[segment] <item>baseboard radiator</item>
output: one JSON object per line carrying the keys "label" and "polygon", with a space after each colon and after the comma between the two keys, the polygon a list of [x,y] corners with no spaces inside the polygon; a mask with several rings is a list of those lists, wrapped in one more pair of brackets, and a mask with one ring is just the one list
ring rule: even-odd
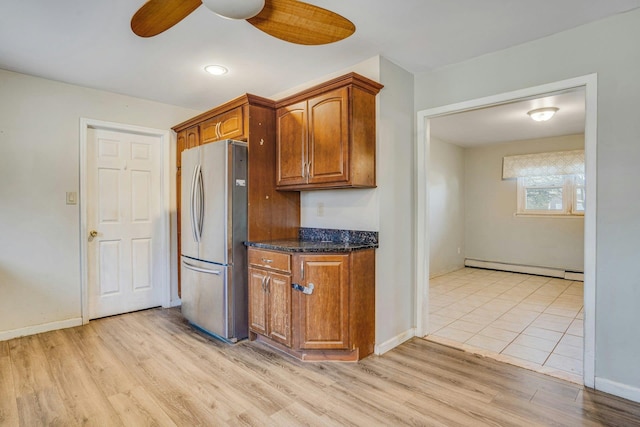
{"label": "baseboard radiator", "polygon": [[479,268],[528,274],[553,277],[569,280],[584,281],[584,276],[583,272],[570,271],[562,269],[545,267],[516,264],[503,263],[497,262],[472,259],[465,259],[465,266]]}

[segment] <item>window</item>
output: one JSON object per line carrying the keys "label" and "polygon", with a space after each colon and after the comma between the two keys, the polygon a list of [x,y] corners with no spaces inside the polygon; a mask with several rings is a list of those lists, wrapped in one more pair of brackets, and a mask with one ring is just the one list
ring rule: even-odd
{"label": "window", "polygon": [[578,216],[584,215],[585,199],[584,150],[579,150],[561,152],[543,153],[504,157],[503,166],[503,179],[517,178],[517,214]]}
{"label": "window", "polygon": [[574,175],[556,175],[523,177],[517,178],[517,195],[518,199],[517,208],[517,214],[552,215],[584,215],[585,195],[584,174]]}

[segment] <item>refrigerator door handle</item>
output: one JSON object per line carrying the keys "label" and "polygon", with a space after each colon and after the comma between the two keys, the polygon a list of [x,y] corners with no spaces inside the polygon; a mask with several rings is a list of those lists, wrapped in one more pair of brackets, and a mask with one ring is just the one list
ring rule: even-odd
{"label": "refrigerator door handle", "polygon": [[198,241],[200,242],[202,235],[203,230],[204,212],[204,190],[203,177],[201,167],[199,164],[198,169],[198,178],[197,182],[198,188],[198,198],[199,202],[198,211]]}
{"label": "refrigerator door handle", "polygon": [[199,242],[196,226],[196,210],[195,201],[196,191],[195,193],[196,187],[196,182],[199,166],[198,164],[194,169],[191,183],[190,192],[190,207],[191,229],[193,237],[195,242]]}
{"label": "refrigerator door handle", "polygon": [[203,273],[218,275],[220,275],[223,273],[219,270],[212,270],[200,267],[197,266],[189,263],[183,260],[183,266],[188,269],[191,270]]}

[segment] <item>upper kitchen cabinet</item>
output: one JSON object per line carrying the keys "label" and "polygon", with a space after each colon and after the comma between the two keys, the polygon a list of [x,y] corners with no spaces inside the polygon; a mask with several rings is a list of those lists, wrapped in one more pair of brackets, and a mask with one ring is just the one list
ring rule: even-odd
{"label": "upper kitchen cabinet", "polygon": [[244,111],[243,107],[238,107],[229,111],[222,113],[207,120],[200,125],[202,134],[202,143],[206,143],[226,139],[240,139],[245,135],[244,120]]}
{"label": "upper kitchen cabinet", "polygon": [[[177,133],[177,147],[178,153],[181,153],[183,150],[197,146],[200,144],[200,139],[199,126],[195,125],[182,130]],[[181,156],[177,155],[177,165],[179,169],[181,165]]]}
{"label": "upper kitchen cabinet", "polygon": [[376,158],[376,122],[375,97],[383,86],[378,83],[354,73],[346,75],[309,89],[278,102],[276,114],[276,170],[278,190],[308,190],[338,188],[370,188],[376,186],[375,168]]}

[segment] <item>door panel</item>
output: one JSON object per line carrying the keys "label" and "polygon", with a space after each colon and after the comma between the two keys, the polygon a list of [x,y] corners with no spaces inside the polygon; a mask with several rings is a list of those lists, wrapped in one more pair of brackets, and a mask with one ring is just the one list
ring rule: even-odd
{"label": "door panel", "polygon": [[267,303],[266,294],[264,290],[264,284],[268,274],[262,270],[251,268],[249,268],[249,317],[250,321],[249,326],[253,331],[267,336]]}
{"label": "door panel", "polygon": [[120,240],[111,241],[103,240],[99,242],[99,260],[98,265],[99,271],[98,275],[99,279],[98,287],[99,291],[99,296],[106,296],[120,293],[120,270]]}
{"label": "door panel", "polygon": [[342,88],[309,100],[309,159],[310,165],[309,183],[336,182],[347,181],[349,177],[349,136],[348,132],[349,122],[348,89]]}
{"label": "door panel", "polygon": [[180,214],[181,220],[181,241],[180,254],[194,258],[199,258],[199,246],[193,225],[192,218],[193,220],[191,199],[192,195],[192,187],[194,184],[194,176],[197,171],[196,167],[200,161],[200,153],[199,149],[190,149],[182,152],[182,165],[181,169],[182,173],[181,186],[181,210]]}
{"label": "door panel", "polygon": [[162,217],[161,196],[161,184],[160,139],[156,137],[113,131],[89,129],[87,145],[87,230],[95,230],[98,235],[89,238],[87,249],[89,318],[97,318],[162,305],[162,287],[154,282],[154,277],[161,277],[161,240],[154,236],[159,228],[157,222]]}
{"label": "door panel", "polygon": [[306,182],[307,135],[307,126],[306,101],[279,109],[277,113],[277,143],[276,148],[277,162],[277,185],[281,185],[302,184]]}
{"label": "door panel", "polygon": [[148,238],[132,239],[132,265],[133,269],[132,274],[133,290],[140,290],[149,289],[152,285],[151,281],[152,275],[151,267],[152,265],[152,239]]}
{"label": "door panel", "polygon": [[300,302],[300,348],[307,349],[348,349],[349,314],[348,305],[349,301],[348,274],[348,255],[305,255],[297,257],[300,270],[297,275],[304,286],[315,285],[312,294],[308,295],[296,292]]}
{"label": "door panel", "polygon": [[151,203],[150,198],[152,194],[151,190],[151,175],[150,171],[141,171],[133,170],[131,173],[131,205],[132,211],[131,218],[133,222],[145,222],[150,221],[151,217],[150,207]]}
{"label": "door panel", "polygon": [[269,335],[272,339],[291,347],[291,277],[275,273],[270,273],[267,285],[267,295],[269,302]]}
{"label": "door panel", "polygon": [[[182,305],[181,310],[184,317],[192,323],[209,332],[224,338],[229,338],[228,327],[228,310],[226,286],[227,267],[208,263],[200,262],[187,258],[183,258],[181,266],[181,274],[185,283],[189,283],[189,286],[182,286]],[[204,271],[197,271],[193,269],[198,269]]]}
{"label": "door panel", "polygon": [[201,260],[225,264],[229,262],[227,249],[232,246],[228,243],[228,238],[231,234],[227,227],[231,225],[228,220],[229,212],[228,202],[229,198],[228,178],[228,153],[229,145],[223,141],[201,145],[200,161],[203,181],[204,205],[204,216],[199,256]]}

